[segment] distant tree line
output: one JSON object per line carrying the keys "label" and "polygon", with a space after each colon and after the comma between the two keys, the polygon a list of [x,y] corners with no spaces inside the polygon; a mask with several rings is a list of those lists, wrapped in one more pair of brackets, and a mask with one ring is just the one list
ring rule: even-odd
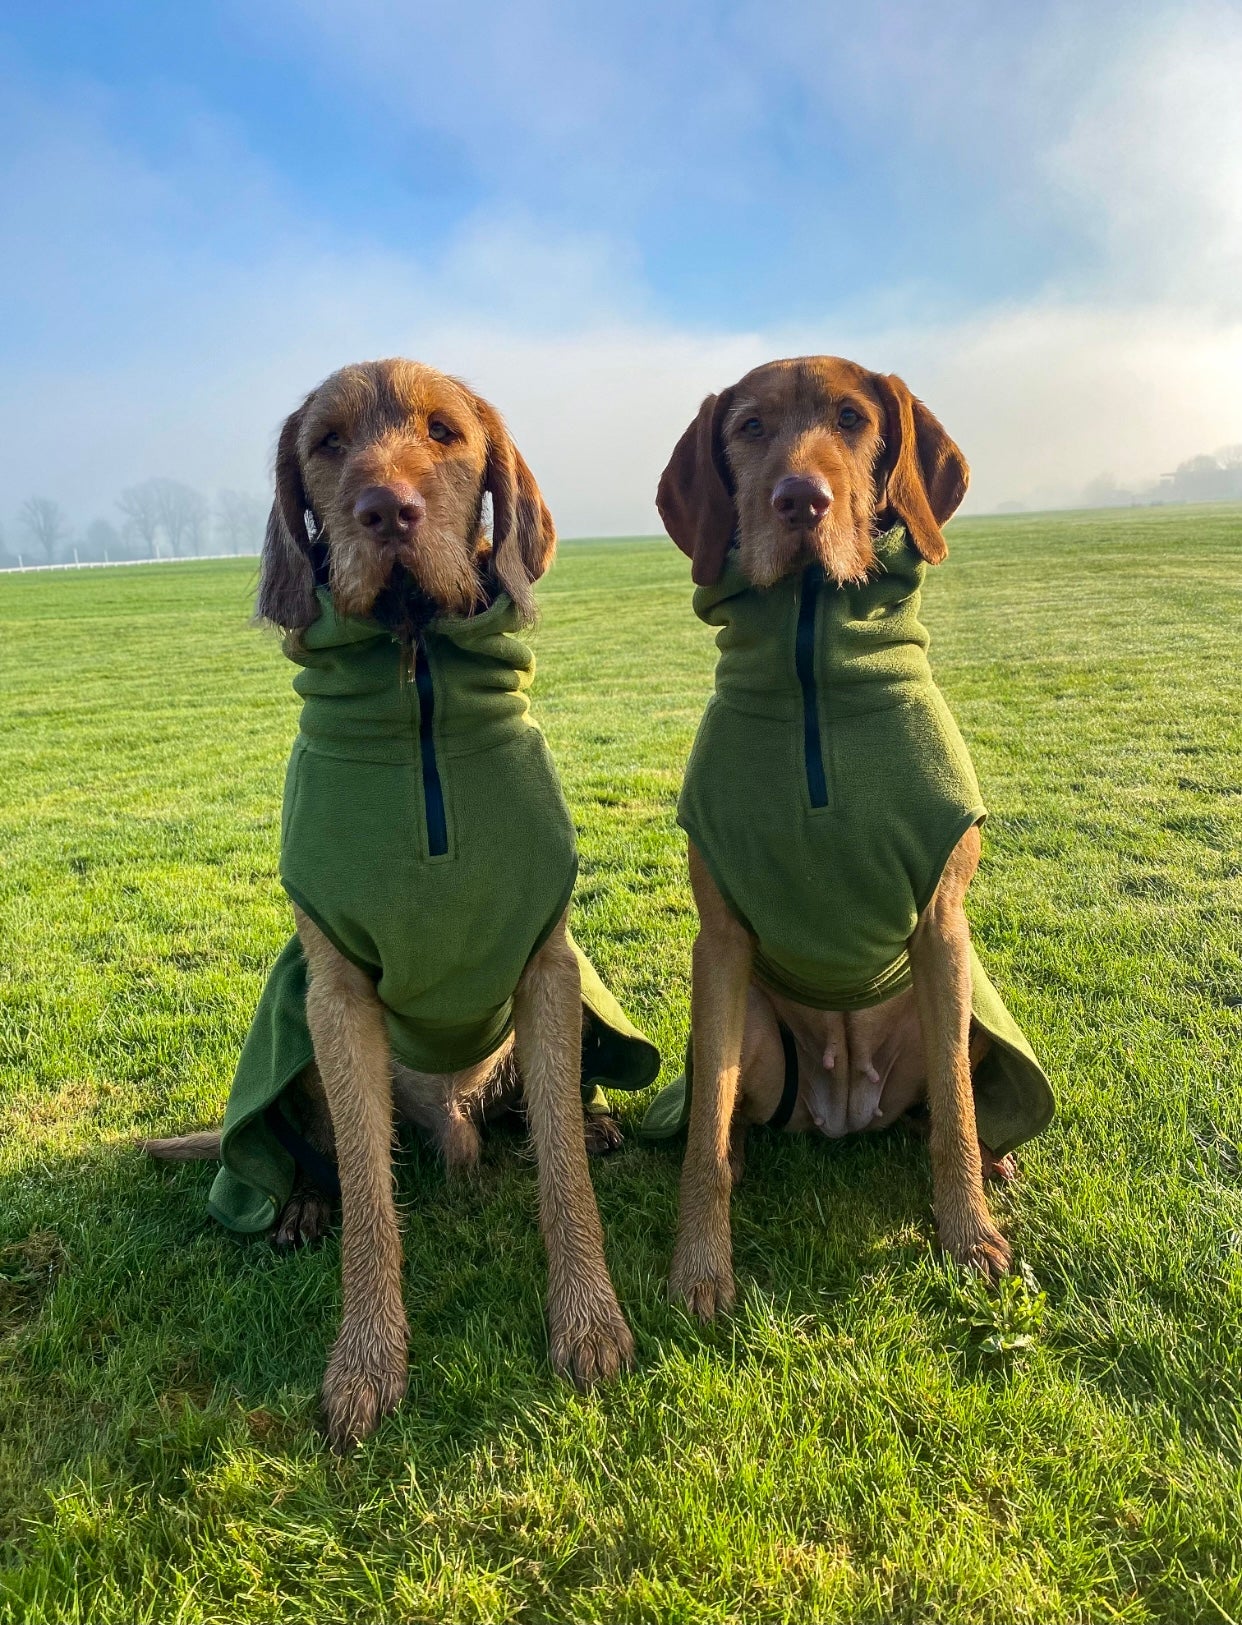
{"label": "distant tree line", "polygon": [[1089,507],[1242,501],[1242,445],[1226,446],[1214,454],[1200,454],[1180,463],[1173,471],[1161,475],[1158,481],[1131,488],[1123,486],[1110,474],[1101,475],[1087,484],[1082,493],[1082,504]]}
{"label": "distant tree line", "polygon": [[231,490],[219,490],[214,506],[196,489],[169,478],[152,478],[124,490],[114,504],[121,515],[119,524],[100,516],[75,530],[59,502],[43,496],[31,496],[19,507],[12,530],[0,530],[0,570],[24,565],[193,556],[206,553],[251,554],[259,552],[269,504],[264,498]]}

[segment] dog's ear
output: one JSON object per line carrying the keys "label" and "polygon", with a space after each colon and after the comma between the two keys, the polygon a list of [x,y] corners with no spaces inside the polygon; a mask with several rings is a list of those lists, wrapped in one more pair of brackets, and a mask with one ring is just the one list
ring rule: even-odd
{"label": "dog's ear", "polygon": [[275,496],[268,520],[261,556],[255,616],[286,631],[301,632],[314,621],[318,613],[306,522],[310,504],[304,488],[297,445],[306,403],[287,418],[279,435],[275,464]]}
{"label": "dog's ear", "polygon": [[681,436],[660,479],[656,497],[657,510],[670,538],[692,561],[692,579],[696,585],[710,585],[718,581],[738,523],[732,478],[724,455],[722,432],[723,418],[733,398],[732,389],[705,398],[696,417]]}
{"label": "dog's ear", "polygon": [[921,556],[932,565],[943,561],[948,551],[941,528],[959,507],[968,486],[969,469],[964,456],[938,420],[898,376],[871,375],[886,414],[884,445],[875,472],[877,514],[887,510],[903,523]]}
{"label": "dog's ear", "polygon": [[500,586],[507,592],[523,620],[531,621],[536,617],[532,586],[548,569],[555,551],[556,533],[553,519],[531,470],[516,447],[498,411],[476,395],[474,403],[487,438],[487,458],[483,489],[492,499],[492,570]]}

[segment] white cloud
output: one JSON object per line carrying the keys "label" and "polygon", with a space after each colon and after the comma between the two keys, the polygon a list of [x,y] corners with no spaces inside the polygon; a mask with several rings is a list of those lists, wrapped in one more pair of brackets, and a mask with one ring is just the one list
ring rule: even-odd
{"label": "white cloud", "polygon": [[444,334],[428,359],[462,372],[502,405],[543,483],[563,534],[648,532],[659,528],[652,501],[659,471],[702,397],[773,355],[805,353],[829,346],[880,370],[901,371],[959,439],[974,469],[968,510],[985,511],[1013,498],[1034,507],[1072,501],[1087,481],[1106,470],[1124,483],[1151,479],[1190,455],[1242,437],[1242,322],[1230,326],[1155,305],[1117,309],[1046,304],[947,326],[819,332],[791,329],[747,334],[689,335],[651,326],[597,328],[562,340],[468,326]]}
{"label": "white cloud", "polygon": [[912,382],[959,439],[974,469],[969,507],[984,512],[1007,500],[1052,507],[1074,501],[1089,479],[1110,472],[1123,484],[1145,484],[1186,458],[1242,436],[1242,320],[1225,324],[1205,314],[1156,303],[1122,306],[1045,303],[973,320],[952,328],[879,338],[878,350],[899,360]]}
{"label": "white cloud", "polygon": [[[689,331],[656,315],[636,253],[624,233],[601,225],[577,231],[516,211],[465,220],[446,249],[433,256],[340,237],[284,194],[280,181],[202,110],[189,108],[174,156],[153,165],[111,136],[104,100],[40,104],[19,90],[6,99],[21,135],[0,148],[0,210],[16,224],[0,287],[11,320],[0,397],[6,431],[0,457],[8,515],[33,491],[59,497],[79,522],[108,514],[120,487],[162,473],[202,486],[262,489],[277,423],[310,385],[340,363],[366,356],[409,353],[466,376],[504,411],[545,488],[563,535],[654,531],[653,489],[668,451],[703,396],[770,355],[830,350],[905,376],[958,437],[974,468],[973,506],[1068,501],[1093,475],[1111,471],[1123,482],[1152,478],[1189,454],[1242,438],[1242,112],[1228,89],[1242,78],[1242,25],[1235,12],[1201,5],[1147,22],[1105,60],[1099,38],[1043,114],[1012,114],[1004,131],[1035,208],[1071,211],[1095,233],[1100,255],[1093,273],[1022,302],[951,319],[915,319],[906,290],[886,290],[812,325],[773,318],[756,331]],[[942,86],[909,109],[918,130],[943,120],[946,143],[963,142],[981,107],[994,106],[998,46],[969,73],[986,90],[953,115]],[[686,115],[695,143],[747,115],[746,88],[731,79],[705,110],[691,96]],[[590,98],[542,114],[555,142],[573,141]],[[516,106],[511,86],[482,124],[491,141]],[[899,102],[921,45],[913,36],[895,93]],[[1030,84],[1050,82],[1047,55],[1030,67]],[[882,262],[906,274],[895,250]]]}
{"label": "white cloud", "polygon": [[1112,284],[1129,292],[1210,304],[1236,317],[1242,313],[1242,15],[1236,7],[1210,3],[1193,5],[1128,34],[1076,110],[1062,138],[1051,143],[1045,159],[1049,178],[1076,201],[1102,249]]}
{"label": "white cloud", "polygon": [[155,470],[213,490],[221,485],[261,490],[276,426],[304,389],[342,361],[369,355],[409,352],[466,377],[502,408],[543,485],[563,535],[644,533],[658,528],[652,500],[658,472],[701,397],[769,356],[831,346],[884,370],[900,370],[958,438],[974,468],[971,506],[982,511],[1013,497],[1032,505],[1069,501],[1091,477],[1109,470],[1123,482],[1149,479],[1197,451],[1242,438],[1242,323],[1227,327],[1151,305],[1121,311],[1048,305],[948,327],[833,334],[798,332],[691,335],[649,324],[596,324],[564,337],[536,336],[437,304],[429,318],[422,288],[390,266],[320,266],[258,307],[218,309],[154,372],[145,364],[91,378],[61,373],[22,382],[20,402],[0,384],[0,407],[10,425],[5,458],[23,473],[4,476],[15,497],[29,489],[58,493],[82,520],[108,509],[117,490]]}

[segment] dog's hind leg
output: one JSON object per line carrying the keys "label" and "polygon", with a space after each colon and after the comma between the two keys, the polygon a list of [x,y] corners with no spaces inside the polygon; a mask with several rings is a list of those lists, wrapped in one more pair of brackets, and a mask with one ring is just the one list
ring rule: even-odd
{"label": "dog's hind leg", "polygon": [[408,1328],[401,1293],[401,1251],[392,1180],[393,1108],[390,1053],[380,1002],[370,979],[342,955],[302,910],[294,911],[310,974],[306,1006],[307,1020],[332,1119],[342,1193],[343,1227],[342,1242],[343,1316],[324,1379],[323,1396],[329,1439],[336,1450],[346,1449],[372,1432],[382,1417],[399,1405],[407,1384]]}
{"label": "dog's hind leg", "polygon": [[[319,1242],[331,1226],[335,1199],[316,1184],[304,1168],[299,1167],[292,1192],[284,1205],[270,1234],[271,1243],[280,1251],[289,1251]],[[289,1087],[304,1139],[329,1165],[335,1162],[335,1141],[327,1096],[317,1068],[313,1062]]]}
{"label": "dog's hind leg", "polygon": [[524,1083],[528,1120],[537,1158],[540,1220],[548,1257],[548,1314],[552,1363],[582,1387],[612,1376],[632,1362],[633,1340],[617,1300],[604,1258],[602,1231],[585,1153],[579,1083],[581,1047],[581,994],[579,969],[562,919],[525,970],[515,997],[515,1028],[519,1067]]}
{"label": "dog's hind leg", "polygon": [[963,901],[979,860],[981,841],[977,826],[968,831],[951,855],[931,902],[923,912],[909,946],[914,987],[927,1058],[927,1094],[935,1212],[942,1247],[958,1263],[995,1280],[1008,1268],[1011,1250],[991,1218],[983,1188],[980,1148],[977,1133],[969,1051],[971,1012],[970,936]]}

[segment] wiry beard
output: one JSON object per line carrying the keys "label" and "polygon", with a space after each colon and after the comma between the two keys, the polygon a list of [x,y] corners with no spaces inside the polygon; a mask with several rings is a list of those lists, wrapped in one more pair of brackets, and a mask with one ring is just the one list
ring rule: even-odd
{"label": "wiry beard", "polygon": [[424,591],[406,568],[398,563],[387,583],[376,597],[370,612],[371,617],[392,634],[406,648],[412,647],[432,620],[440,613],[440,606]]}

